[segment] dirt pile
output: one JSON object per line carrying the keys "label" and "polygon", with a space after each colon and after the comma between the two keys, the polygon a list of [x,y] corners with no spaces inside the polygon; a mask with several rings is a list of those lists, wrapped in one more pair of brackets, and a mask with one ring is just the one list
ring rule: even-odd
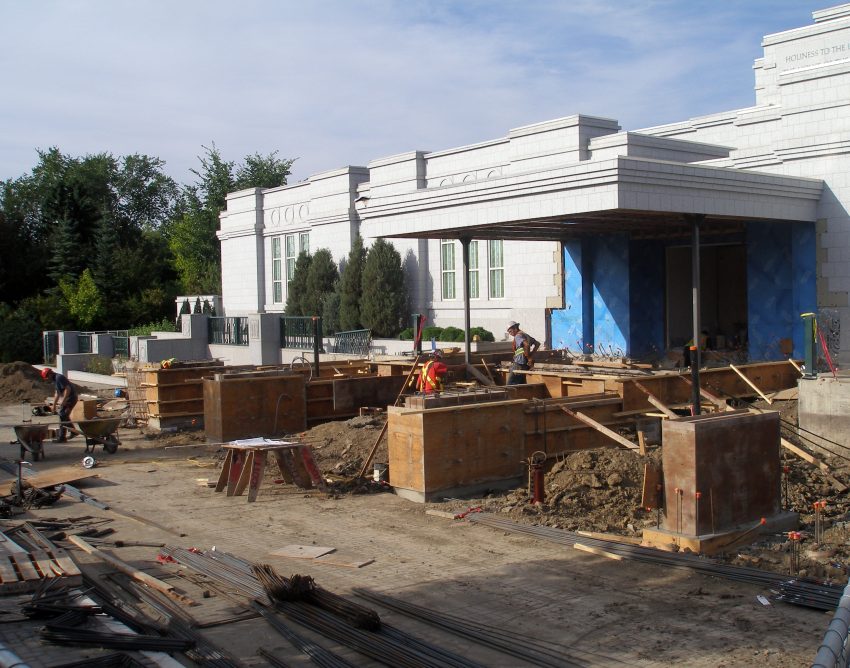
{"label": "dirt pile", "polygon": [[[348,476],[356,475],[374,445],[376,439],[387,418],[383,413],[379,415],[357,417],[344,421],[337,421],[321,424],[301,434],[301,438],[310,445],[315,459],[321,471],[327,475]],[[383,438],[372,462],[387,462],[386,438]]]}
{"label": "dirt pile", "polygon": [[40,403],[47,397],[53,395],[54,391],[53,383],[43,380],[38,369],[27,363],[23,362],[14,362],[0,365],[0,403],[16,403],[21,402]]}

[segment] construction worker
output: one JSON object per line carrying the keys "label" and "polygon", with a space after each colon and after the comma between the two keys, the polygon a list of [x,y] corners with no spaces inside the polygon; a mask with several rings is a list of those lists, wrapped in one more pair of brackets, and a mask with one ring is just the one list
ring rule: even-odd
{"label": "construction worker", "polygon": [[533,367],[534,363],[533,357],[540,345],[538,341],[521,330],[518,322],[512,321],[508,323],[507,332],[511,337],[513,346],[514,355],[506,384],[510,385],[525,384],[526,380],[525,374],[521,373],[515,373],[515,371],[528,371]]}
{"label": "construction worker", "polygon": [[448,372],[448,368],[442,361],[442,352],[439,350],[434,350],[431,355],[431,359],[423,365],[417,383],[417,390],[426,394],[442,391],[443,387],[443,379]]}
{"label": "construction worker", "polygon": [[[58,405],[58,413],[60,421],[59,435],[55,442],[64,442],[67,440],[66,435],[66,425],[70,424],[70,415],[79,398],[73,386],[64,374],[55,373],[51,368],[44,368],[41,372],[41,377],[45,380],[53,382],[55,387],[55,393],[52,406],[52,412],[56,414]],[[70,432],[70,438],[72,438],[77,434]]]}

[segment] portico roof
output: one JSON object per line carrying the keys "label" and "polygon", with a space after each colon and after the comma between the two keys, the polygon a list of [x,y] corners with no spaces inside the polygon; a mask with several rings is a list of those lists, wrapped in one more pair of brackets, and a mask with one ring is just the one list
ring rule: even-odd
{"label": "portico roof", "polygon": [[459,238],[537,240],[561,240],[586,235],[628,232],[636,237],[662,237],[690,235],[692,217],[699,214],[704,234],[738,232],[746,221],[793,222],[815,222],[823,181],[709,165],[679,163],[620,155],[612,159],[585,162],[542,172],[533,172],[441,187],[421,188],[412,192],[363,197],[359,213],[369,236],[396,238]]}

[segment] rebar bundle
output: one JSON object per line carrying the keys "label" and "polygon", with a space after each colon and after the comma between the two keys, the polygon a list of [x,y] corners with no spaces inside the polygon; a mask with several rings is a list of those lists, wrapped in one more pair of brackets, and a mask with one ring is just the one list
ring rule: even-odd
{"label": "rebar bundle", "polygon": [[[712,560],[694,555],[663,552],[655,549],[586,537],[569,531],[547,527],[523,525],[497,517],[489,513],[479,513],[467,516],[468,521],[503,531],[530,536],[551,542],[572,547],[578,543],[598,549],[622,558],[647,563],[696,571],[707,575],[779,589],[780,585],[789,580],[788,576],[752,568],[722,564]],[[818,593],[830,592],[834,595],[835,603],[839,601],[843,590],[842,586],[829,583],[818,583],[794,579],[798,587],[813,594]],[[789,596],[786,602],[795,603]]]}

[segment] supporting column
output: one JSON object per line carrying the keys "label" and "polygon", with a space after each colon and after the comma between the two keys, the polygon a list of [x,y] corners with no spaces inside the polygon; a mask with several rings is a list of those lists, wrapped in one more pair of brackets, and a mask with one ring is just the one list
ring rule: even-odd
{"label": "supporting column", "polygon": [[471,346],[470,329],[470,310],[469,277],[469,260],[470,238],[465,237],[460,239],[462,250],[463,280],[464,308],[464,330],[465,352],[465,362],[468,366],[471,362],[470,350]]}
{"label": "supporting column", "polygon": [[701,327],[700,322],[700,225],[704,220],[704,215],[689,216],[692,228],[692,291],[693,345],[691,349],[692,387],[692,415],[699,415],[701,410],[699,369],[701,365],[700,336]]}

